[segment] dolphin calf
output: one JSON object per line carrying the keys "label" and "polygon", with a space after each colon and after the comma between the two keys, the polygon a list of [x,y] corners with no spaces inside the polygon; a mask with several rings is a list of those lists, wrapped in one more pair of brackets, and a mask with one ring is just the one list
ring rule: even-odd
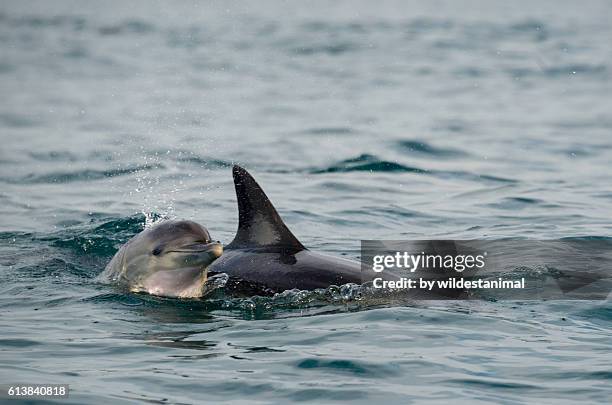
{"label": "dolphin calf", "polygon": [[100,281],[116,282],[133,292],[142,292],[160,296],[187,298],[197,298],[206,294],[207,269],[224,251],[221,243],[212,241],[209,233],[203,226],[191,221],[168,220],[160,223],[139,233],[120,248],[99,277]]}
{"label": "dolphin calf", "polygon": [[[225,246],[223,255],[209,267],[210,274],[225,273],[231,278],[226,288],[232,290],[248,294],[268,295],[292,289],[309,290],[350,283],[362,284],[374,277],[366,277],[362,274],[360,262],[338,258],[313,252],[306,248],[289,230],[260,186],[246,170],[236,165],[232,169],[239,213],[238,230],[232,242]],[[386,277],[396,278],[390,274]]]}

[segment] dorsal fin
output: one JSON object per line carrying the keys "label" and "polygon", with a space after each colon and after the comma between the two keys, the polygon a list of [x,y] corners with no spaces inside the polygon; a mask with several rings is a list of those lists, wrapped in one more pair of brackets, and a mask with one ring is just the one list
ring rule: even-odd
{"label": "dorsal fin", "polygon": [[285,248],[297,251],[305,249],[284,223],[274,207],[262,189],[248,172],[241,167],[234,165],[232,170],[239,211],[239,221],[238,230],[234,239],[226,248],[228,249],[239,248],[274,247]]}

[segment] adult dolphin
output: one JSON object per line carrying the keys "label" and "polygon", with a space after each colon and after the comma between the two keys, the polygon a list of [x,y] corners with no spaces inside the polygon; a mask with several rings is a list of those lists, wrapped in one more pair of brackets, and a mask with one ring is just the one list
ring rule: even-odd
{"label": "adult dolphin", "polygon": [[[262,189],[249,173],[241,167],[235,165],[232,170],[239,212],[238,230],[232,242],[224,247],[224,254],[209,267],[209,274],[226,273],[230,278],[230,290],[242,291],[246,294],[271,294],[293,289],[309,290],[350,283],[361,284],[375,277],[362,274],[360,262],[335,257],[312,252],[299,241],[287,227]],[[395,276],[390,274],[382,275],[375,276],[396,280]]]}

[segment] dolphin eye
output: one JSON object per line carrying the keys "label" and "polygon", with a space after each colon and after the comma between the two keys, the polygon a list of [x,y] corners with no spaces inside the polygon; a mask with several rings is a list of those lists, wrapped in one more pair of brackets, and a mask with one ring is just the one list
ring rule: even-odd
{"label": "dolphin eye", "polygon": [[156,256],[160,255],[162,251],[162,247],[159,246],[155,248],[152,252],[153,255]]}

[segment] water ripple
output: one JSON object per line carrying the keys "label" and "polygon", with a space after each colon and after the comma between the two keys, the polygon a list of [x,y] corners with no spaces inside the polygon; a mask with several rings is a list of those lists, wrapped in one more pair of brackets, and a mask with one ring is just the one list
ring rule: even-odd
{"label": "water ripple", "polygon": [[415,167],[406,166],[396,162],[382,160],[373,155],[367,154],[363,154],[355,158],[346,159],[335,164],[324,168],[311,170],[311,174],[355,172],[356,171],[383,172],[399,172],[422,173],[429,172],[426,170]]}
{"label": "water ripple", "polygon": [[445,148],[437,147],[431,145],[423,141],[411,140],[405,140],[398,142],[399,146],[411,152],[426,155],[441,157],[455,157],[464,156],[468,154],[461,150],[449,148]]}
{"label": "water ripple", "polygon": [[9,178],[11,179],[3,179],[4,181],[15,184],[28,184],[51,183],[66,183],[88,181],[104,179],[111,177],[130,175],[141,172],[151,171],[164,168],[165,166],[161,164],[148,164],[144,165],[133,165],[126,168],[122,168],[103,170],[86,169],[70,172],[58,172],[39,175],[31,174],[19,179]]}

